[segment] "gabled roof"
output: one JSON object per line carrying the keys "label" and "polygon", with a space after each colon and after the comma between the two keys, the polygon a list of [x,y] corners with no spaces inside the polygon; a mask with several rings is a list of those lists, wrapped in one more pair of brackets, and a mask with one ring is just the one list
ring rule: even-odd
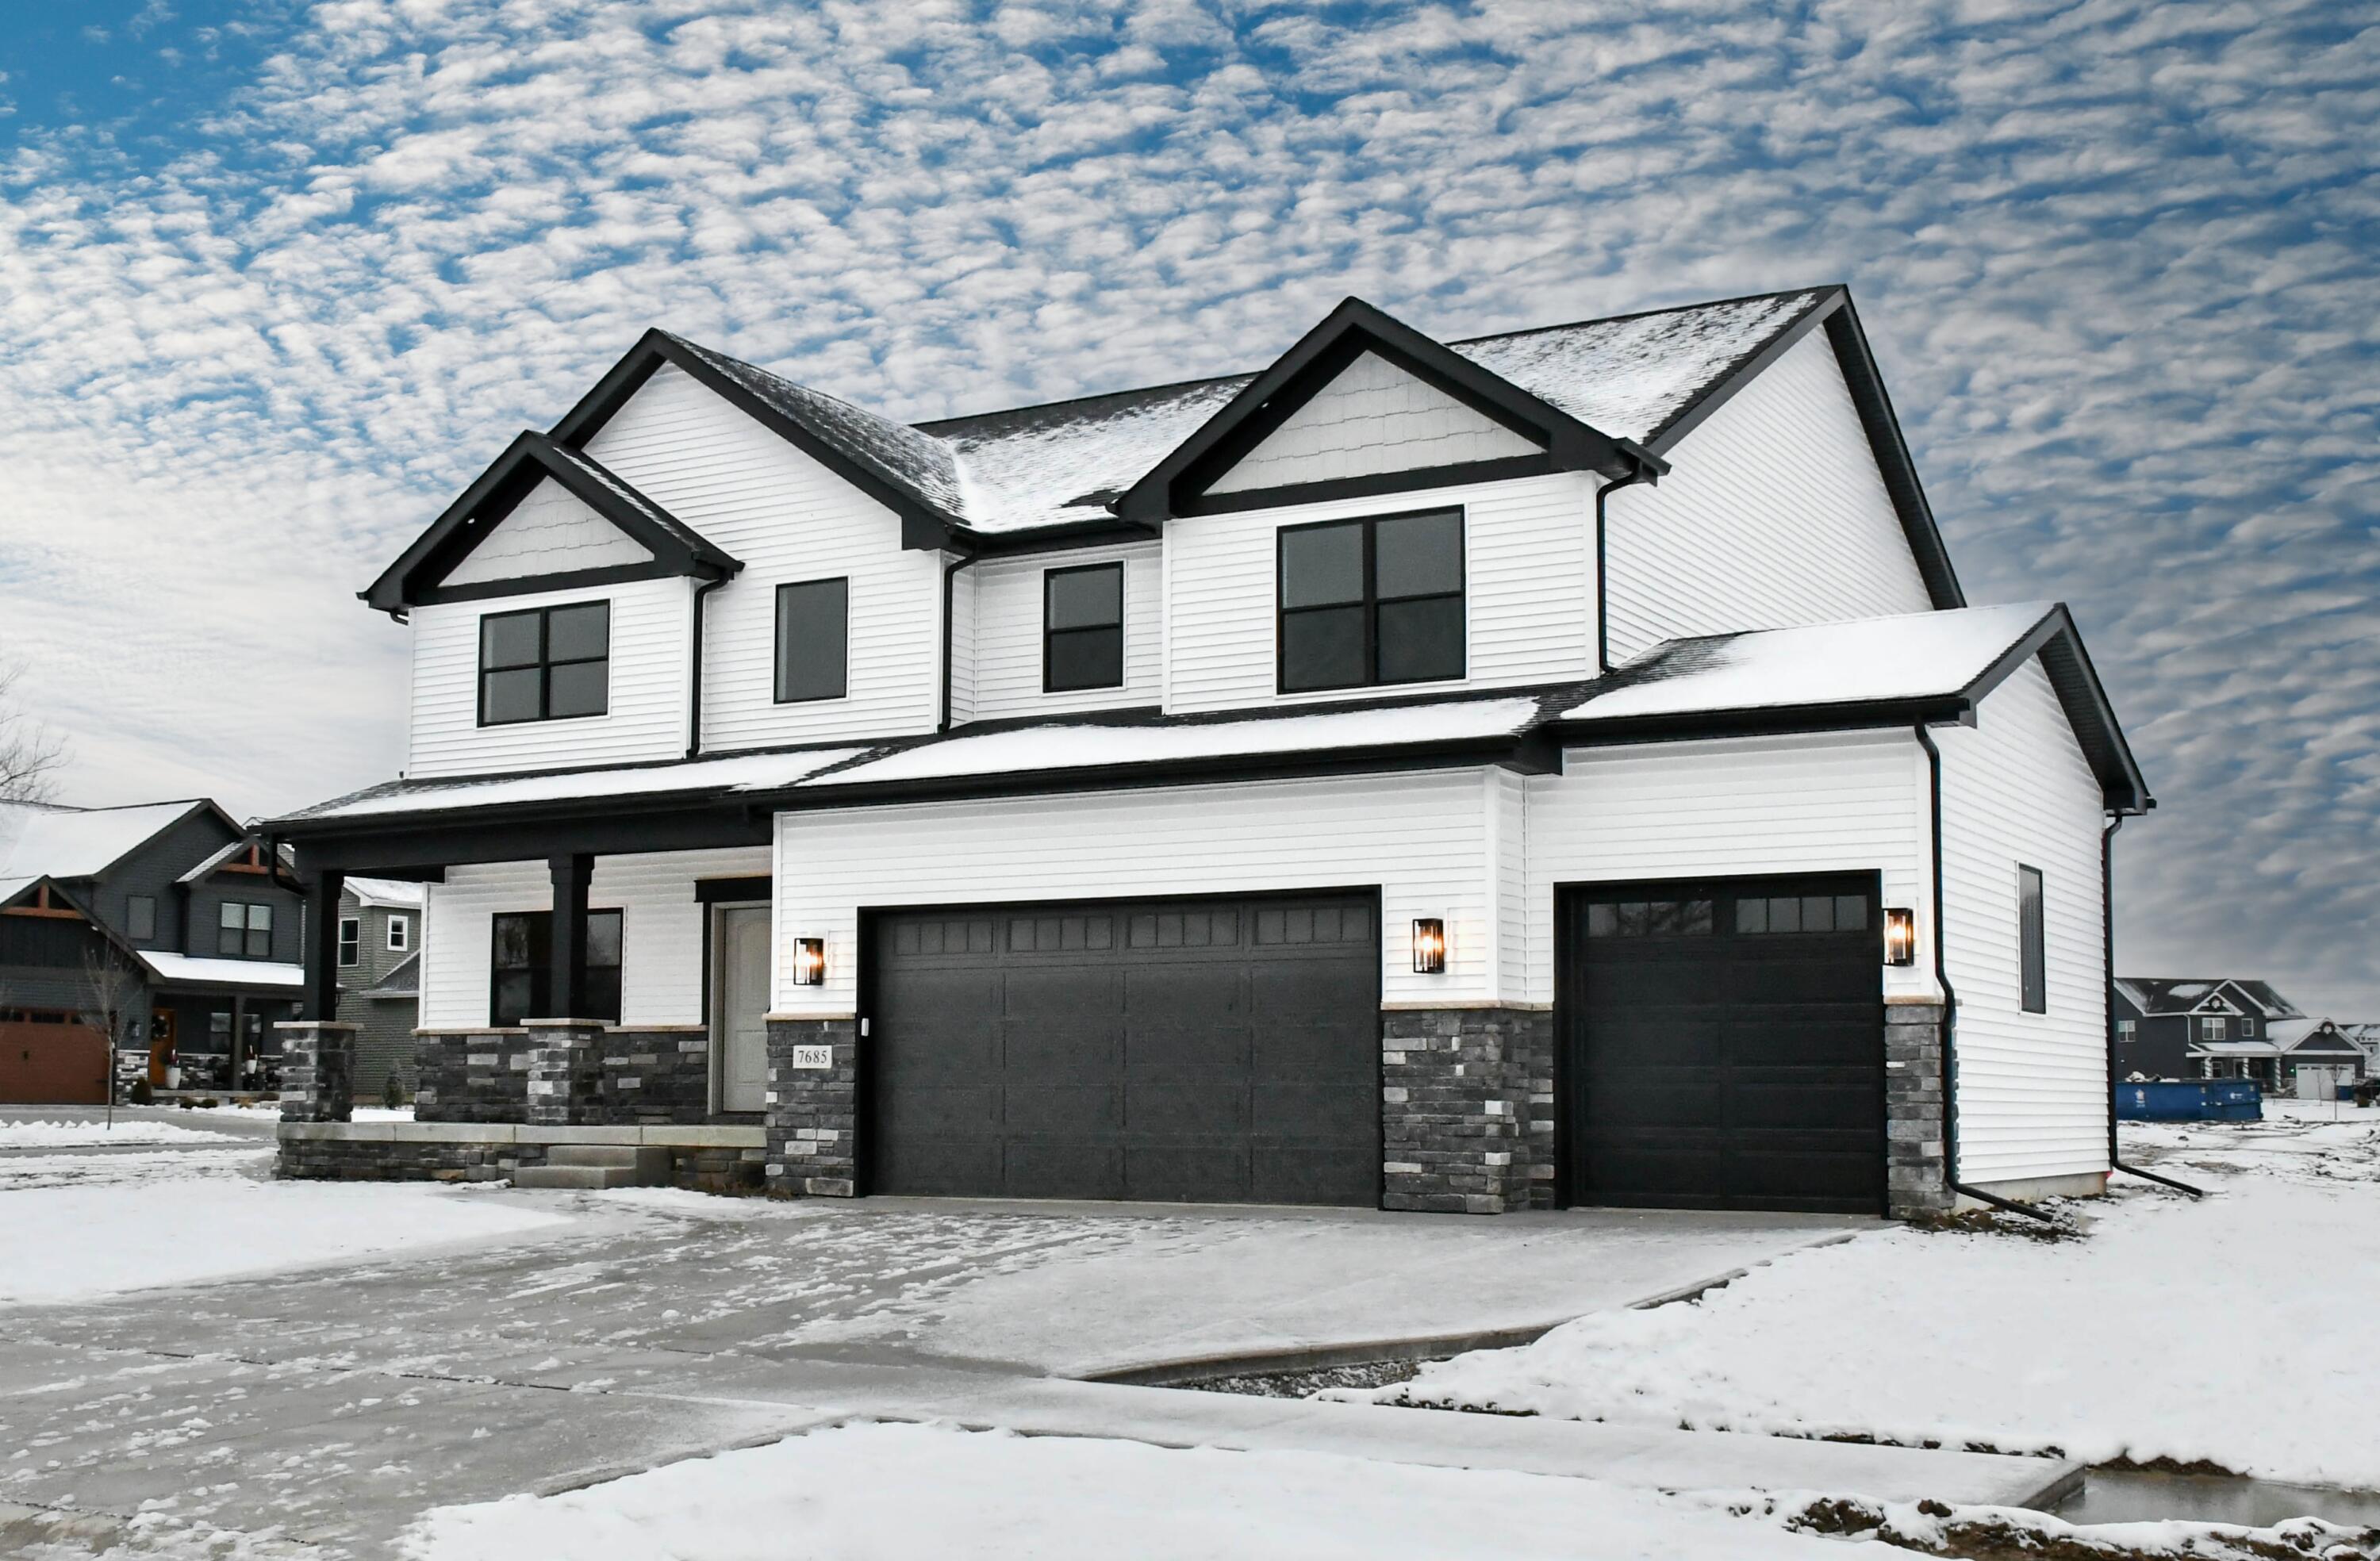
{"label": "gabled roof", "polygon": [[390,969],[376,982],[361,990],[361,996],[371,998],[408,998],[418,997],[419,986],[419,955],[417,950]]}
{"label": "gabled roof", "polygon": [[1755,730],[1806,730],[1814,718],[1840,727],[1971,720],[1979,702],[2037,654],[2110,807],[2137,814],[2154,804],[2063,604],[1970,608],[1666,641],[1643,652],[1589,688],[1586,698],[1560,714],[1567,727],[1608,741]]}
{"label": "gabled roof", "polygon": [[424,885],[407,880],[378,878],[359,876],[344,878],[343,894],[354,897],[361,906],[395,909],[418,909],[424,903]]}
{"label": "gabled roof", "polygon": [[2314,1053],[2345,1054],[2357,1050],[2352,1037],[2330,1019],[2306,1016],[2294,1016],[2272,1020],[2266,1026],[2266,1036],[2285,1050]]}
{"label": "gabled roof", "polygon": [[[178,877],[177,882],[187,885],[200,882],[222,867],[233,857],[244,852],[252,844],[261,843],[244,833],[240,838],[231,841]],[[279,866],[285,871],[295,872],[294,855],[285,846],[281,849],[277,859]]]}
{"label": "gabled roof", "polygon": [[2208,998],[2220,990],[2245,1011],[2271,1019],[2301,1017],[2301,1011],[2267,982],[2252,978],[2195,977],[2118,977],[2115,982],[2118,991],[2146,1017],[2196,1012]]}
{"label": "gabled roof", "polygon": [[210,800],[185,799],[104,808],[83,808],[35,803],[0,803],[0,902],[12,899],[39,878],[71,879],[99,876],[174,824],[198,810],[212,810],[235,832],[239,828]]}
{"label": "gabled roof", "polygon": [[159,981],[176,985],[195,985],[234,987],[297,988],[304,985],[305,970],[301,964],[190,955],[166,950],[141,949],[134,951]]}
{"label": "gabled roof", "polygon": [[514,579],[447,587],[440,584],[542,480],[554,480],[650,552],[650,562],[547,577],[544,584],[555,587],[680,575],[706,579],[724,579],[741,569],[741,564],[582,452],[562,446],[545,435],[526,430],[360,596],[376,610],[393,612],[424,603],[511,594],[540,587],[539,579]]}

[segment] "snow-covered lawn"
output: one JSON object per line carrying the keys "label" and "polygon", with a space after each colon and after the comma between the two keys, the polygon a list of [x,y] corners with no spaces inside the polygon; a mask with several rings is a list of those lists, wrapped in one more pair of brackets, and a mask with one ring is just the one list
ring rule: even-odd
{"label": "snow-covered lawn", "polygon": [[1213,1561],[1219,1557],[1356,1561],[1399,1556],[1685,1561],[1900,1557],[1908,1551],[1803,1536],[1701,1503],[1582,1480],[1378,1463],[1318,1454],[1171,1450],[1115,1440],[967,1432],[938,1426],[861,1423],[683,1463],[550,1498],[523,1497],[432,1511],[409,1535],[404,1553],[417,1561],[626,1561],[630,1558],[767,1561],[945,1556]]}
{"label": "snow-covered lawn", "polygon": [[137,1118],[120,1116],[112,1125],[103,1119],[22,1119],[0,1120],[0,1151],[19,1149],[180,1144],[232,1144],[249,1142],[247,1138]]}
{"label": "snow-covered lawn", "polygon": [[[468,1192],[417,1184],[279,1182],[257,1180],[270,1152],[249,1156],[205,1154],[80,1157],[80,1163],[119,1171],[118,1179],[26,1187],[0,1181],[0,1305],[49,1303],[265,1273],[425,1247],[504,1238],[566,1222],[566,1217]],[[191,1175],[237,1161],[239,1174]],[[65,1174],[67,1156],[35,1156]]]}
{"label": "snow-covered lawn", "polygon": [[1409,1385],[1330,1395],[1657,1425],[2061,1452],[2086,1460],[2205,1460],[2236,1471],[2304,1483],[2380,1489],[2380,1113],[2274,1102],[2262,1124],[2125,1125],[2125,1155],[2212,1191],[2198,1204],[2120,1176],[2116,1197],[2070,1205],[2086,1234],[2068,1241],[1898,1228],[1786,1257],[1692,1303],[1588,1316],[1521,1349],[1475,1352],[1427,1369]]}

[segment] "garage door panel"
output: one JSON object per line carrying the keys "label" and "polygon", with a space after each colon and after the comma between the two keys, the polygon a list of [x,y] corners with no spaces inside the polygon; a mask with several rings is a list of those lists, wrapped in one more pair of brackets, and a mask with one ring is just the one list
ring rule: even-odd
{"label": "garage door panel", "polygon": [[[978,918],[952,912],[901,913],[875,922],[869,990],[868,1168],[875,1190],[988,1195],[1378,1204],[1379,1165],[1378,917],[1367,902],[1321,897],[1290,902],[1225,899],[1090,907],[1026,907],[998,914],[989,951]],[[915,1140],[939,1135],[953,1140],[941,1153]],[[941,930],[905,937],[910,919]]]}
{"label": "garage door panel", "polygon": [[1724,991],[1730,1003],[1767,1009],[1817,1003],[1875,1003],[1877,999],[1876,962],[1865,942],[1848,948],[1838,940],[1829,939],[1755,957],[1740,957],[1727,964]]}

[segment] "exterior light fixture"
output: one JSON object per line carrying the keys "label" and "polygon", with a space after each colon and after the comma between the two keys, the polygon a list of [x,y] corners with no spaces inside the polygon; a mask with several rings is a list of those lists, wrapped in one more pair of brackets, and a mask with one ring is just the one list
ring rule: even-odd
{"label": "exterior light fixture", "polygon": [[1913,910],[1904,907],[1889,907],[1884,911],[1884,963],[1888,966],[1905,967],[1914,964],[1916,944]]}
{"label": "exterior light fixture", "polygon": [[1413,970],[1418,974],[1442,974],[1446,968],[1446,942],[1443,921],[1439,918],[1418,918],[1412,923],[1412,944]]}
{"label": "exterior light fixture", "polygon": [[802,938],[797,939],[793,972],[794,985],[814,986],[823,986],[826,963],[824,938]]}

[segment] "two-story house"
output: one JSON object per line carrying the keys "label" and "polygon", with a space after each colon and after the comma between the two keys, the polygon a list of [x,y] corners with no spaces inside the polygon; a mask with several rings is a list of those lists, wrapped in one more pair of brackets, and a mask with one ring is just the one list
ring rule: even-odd
{"label": "two-story house", "polygon": [[[2274,1082],[2268,1060],[2276,1055],[2268,1028],[2277,1022],[2304,1018],[2301,1010],[2269,983],[2253,977],[2117,977],[2111,995],[2116,1077],[2157,1080],[2257,1076],[2255,1070],[2223,1071],[2208,1065],[2224,1057],[2268,1059],[2262,1079]],[[2248,1051],[2226,1050],[2245,1046]]]}
{"label": "two-story house", "polygon": [[397,1078],[404,1099],[410,1101],[416,1075],[414,1057],[419,999],[419,938],[424,892],[421,883],[349,877],[343,885],[335,933],[340,994],[336,1018],[356,1027],[351,1086],[357,1099],[379,1101],[391,1076]]}
{"label": "two-story house", "polygon": [[22,803],[0,804],[0,1102],[95,1102],[106,1099],[110,1051],[146,1052],[149,1080],[217,1089],[266,1083],[278,1041],[271,1025],[295,1016],[301,980],[301,889],[286,864],[212,802],[202,799],[90,809]]}
{"label": "two-story house", "polygon": [[522,433],[364,594],[411,628],[410,757],[404,778],[274,821],[322,886],[348,873],[428,881],[420,969],[420,1166],[457,1163],[469,1121],[523,1145],[586,1123],[641,1124],[644,1145],[747,1125],[770,1191],[1304,1203],[1488,1212],[1566,1204],[1918,1213],[1958,1196],[2096,1192],[2109,1170],[2107,837],[2152,801],[2065,610],[1966,605],[1846,291],[1831,286],[1443,343],[1351,299],[1258,372],[905,426],[661,331],[649,333],[549,431]]}

